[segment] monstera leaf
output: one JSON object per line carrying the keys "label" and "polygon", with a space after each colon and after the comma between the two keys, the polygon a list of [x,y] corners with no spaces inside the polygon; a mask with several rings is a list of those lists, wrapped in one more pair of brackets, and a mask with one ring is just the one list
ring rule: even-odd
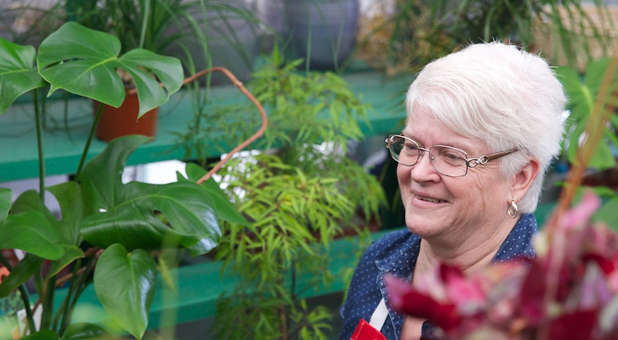
{"label": "monstera leaf", "polygon": [[[50,94],[59,88],[116,107],[122,104],[125,94],[125,86],[116,69],[121,69],[130,74],[136,87],[140,105],[138,117],[167,101],[170,95],[179,90],[183,79],[183,71],[179,60],[172,57],[162,56],[143,49],[134,49],[120,56],[121,46],[120,41],[113,35],[87,28],[75,22],[70,22],[65,24],[45,39],[40,45],[37,58],[38,71],[45,80],[51,84]],[[92,41],[97,42],[95,48]],[[159,81],[163,84],[164,88],[160,86]]]}
{"label": "monstera leaf", "polygon": [[42,87],[44,83],[34,67],[35,53],[35,49],[31,46],[21,46],[0,38],[0,115],[12,104],[12,102],[21,95],[35,88]]}
{"label": "monstera leaf", "polygon": [[217,221],[225,212],[219,213],[215,208],[217,199],[203,187],[182,178],[176,183],[157,185],[136,182],[123,184],[121,180],[122,169],[127,158],[132,151],[148,139],[142,136],[127,136],[112,140],[104,151],[89,162],[80,175],[79,180],[84,202],[90,202],[91,206],[86,208],[88,215],[81,221],[81,234],[85,240],[92,244],[103,248],[118,242],[128,249],[155,249],[165,245],[186,247],[194,254],[204,254],[215,246],[221,233]]}
{"label": "monstera leaf", "polygon": [[129,254],[121,244],[114,244],[105,250],[98,260],[94,275],[94,288],[99,300],[106,310],[123,328],[139,339],[144,335],[148,321],[148,311],[153,300],[156,275],[156,265],[153,259],[143,250],[137,250]]}

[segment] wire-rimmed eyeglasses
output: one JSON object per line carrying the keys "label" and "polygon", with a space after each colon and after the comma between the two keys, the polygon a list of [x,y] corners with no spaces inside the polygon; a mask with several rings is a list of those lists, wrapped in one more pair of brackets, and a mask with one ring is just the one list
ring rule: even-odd
{"label": "wire-rimmed eyeglasses", "polygon": [[400,164],[407,166],[414,166],[421,158],[425,152],[429,153],[430,162],[435,170],[440,174],[451,177],[461,177],[466,175],[469,168],[474,168],[479,165],[485,165],[489,162],[512,153],[518,151],[518,148],[513,148],[509,150],[480,156],[471,159],[465,151],[452,146],[442,145],[433,145],[427,148],[421,147],[419,143],[412,139],[401,135],[391,135],[385,139],[386,147],[389,149],[391,157]]}

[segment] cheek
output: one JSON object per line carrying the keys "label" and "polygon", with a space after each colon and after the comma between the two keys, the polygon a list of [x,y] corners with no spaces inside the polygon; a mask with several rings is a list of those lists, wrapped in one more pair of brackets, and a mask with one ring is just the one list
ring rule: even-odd
{"label": "cheek", "polygon": [[410,168],[405,166],[399,165],[398,164],[396,172],[398,181],[400,185],[401,185],[410,181]]}
{"label": "cheek", "polygon": [[396,172],[399,185],[402,197],[403,198],[405,198],[407,194],[407,189],[409,185],[410,181],[410,169],[411,168],[399,165],[398,164]]}

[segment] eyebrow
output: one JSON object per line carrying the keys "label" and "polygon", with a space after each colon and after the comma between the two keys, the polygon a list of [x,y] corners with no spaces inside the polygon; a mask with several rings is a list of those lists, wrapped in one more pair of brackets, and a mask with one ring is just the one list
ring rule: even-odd
{"label": "eyebrow", "polygon": [[[454,147],[462,150],[469,154],[470,154],[470,150],[472,149],[472,145],[468,144],[456,143],[437,143],[433,145],[442,145]],[[400,134],[403,136],[410,138],[418,142],[421,146],[426,147],[427,147],[426,143],[422,142],[421,139],[414,135],[406,132],[405,130],[402,130]]]}

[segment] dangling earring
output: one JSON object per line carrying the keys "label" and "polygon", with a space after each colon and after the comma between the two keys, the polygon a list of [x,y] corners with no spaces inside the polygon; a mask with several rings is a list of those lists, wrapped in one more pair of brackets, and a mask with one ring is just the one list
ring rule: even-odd
{"label": "dangling earring", "polygon": [[518,207],[515,201],[513,200],[511,200],[507,208],[507,215],[508,215],[513,218],[516,218],[518,214]]}

